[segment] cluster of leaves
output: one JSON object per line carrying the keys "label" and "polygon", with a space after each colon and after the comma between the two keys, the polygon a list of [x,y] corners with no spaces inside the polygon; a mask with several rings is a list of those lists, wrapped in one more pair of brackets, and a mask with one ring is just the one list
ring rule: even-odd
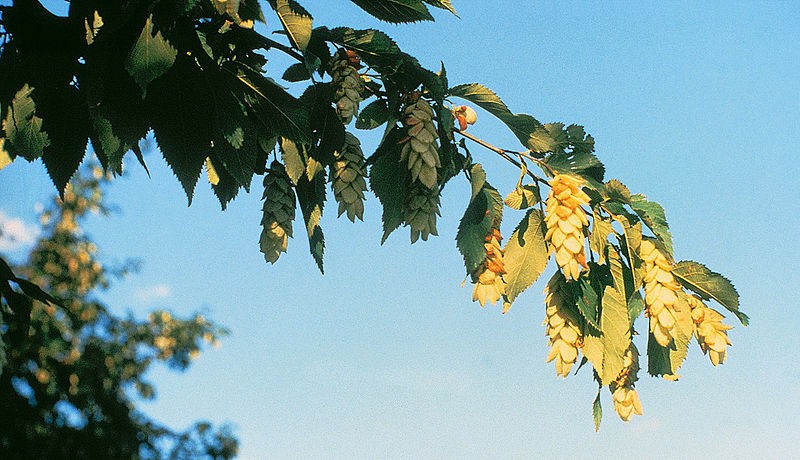
{"label": "cluster of leaves", "polygon": [[[581,178],[593,225],[584,229],[591,259],[579,279],[566,283],[588,344],[583,356],[593,362],[599,384],[608,385],[617,375],[632,336],[634,320],[646,309],[642,296],[642,260],[637,251],[643,238],[652,238],[673,263],[672,242],[662,206],[628,190],[619,180],[605,180],[605,168],[594,152],[594,139],[580,126],[540,122],[531,115],[514,113],[491,89],[477,83],[450,86],[444,66],[437,72],[428,70],[381,31],[315,27],[312,15],[295,0],[267,1],[286,41],[273,40],[257,32],[253,25],[267,20],[256,0],[135,1],[113,3],[88,0],[71,3],[68,17],[54,17],[36,2],[20,2],[2,12],[6,38],[0,57],[0,116],[3,121],[0,155],[42,160],[60,193],[78,166],[90,141],[106,171],[121,172],[123,156],[131,150],[144,166],[137,144],[151,129],[163,155],[190,198],[204,166],[223,208],[243,189],[248,190],[254,176],[281,170],[281,202],[265,204],[265,230],[273,231],[270,258],[276,258],[291,230],[295,197],[303,217],[312,255],[322,271],[325,241],[320,222],[327,196],[327,184],[347,131],[335,108],[337,88],[330,76],[336,51],[346,49],[367,66],[360,75],[364,84],[357,98],[367,102],[354,124],[358,130],[383,129],[379,145],[366,162],[369,185],[383,206],[383,240],[402,225],[414,227],[407,211],[420,188],[400,158],[411,132],[405,110],[420,97],[432,107],[438,137],[435,188],[425,199],[438,204],[438,194],[454,176],[463,174],[471,182],[471,192],[456,238],[468,274],[474,277],[487,267],[487,238],[501,226],[505,207],[525,213],[503,249],[503,265],[494,253],[492,281],[502,277],[504,312],[545,270],[553,248],[547,239],[541,187],[558,174]],[[519,140],[523,151],[500,149],[455,126],[453,99],[463,99],[500,119]],[[706,300],[714,299],[747,323],[747,317],[738,310],[738,296],[729,281],[698,263],[682,260],[672,271],[684,286]],[[352,0],[358,6],[379,19],[396,23],[433,19],[427,5],[455,12],[448,0]],[[519,183],[504,199],[466,147],[470,139],[502,156],[521,170]],[[652,375],[673,375],[685,356],[691,332],[669,349],[648,345],[649,370]],[[297,61],[280,74],[296,91],[292,93],[267,75],[265,51],[282,52]],[[527,165],[536,165],[546,177],[536,176]],[[426,209],[431,219],[436,210]]]}
{"label": "cluster of leaves", "polygon": [[[177,370],[185,370],[199,353],[204,342],[213,343],[225,331],[197,314],[185,319],[174,318],[168,311],[154,311],[146,319],[122,318],[114,314],[97,297],[97,291],[109,287],[111,281],[135,267],[130,263],[118,268],[104,266],[97,259],[97,247],[81,230],[80,221],[91,211],[104,211],[100,186],[104,180],[102,169],[96,168],[94,177],[76,177],[65,191],[63,200],[58,200],[42,216],[43,232],[24,265],[11,267],[0,259],[2,280],[0,367],[0,458],[233,458],[239,445],[226,426],[218,430],[205,422],[199,422],[184,432],[175,432],[134,409],[134,394],[145,399],[155,398],[155,388],[145,377],[151,365],[160,361]],[[38,285],[56,298],[43,293]]]}

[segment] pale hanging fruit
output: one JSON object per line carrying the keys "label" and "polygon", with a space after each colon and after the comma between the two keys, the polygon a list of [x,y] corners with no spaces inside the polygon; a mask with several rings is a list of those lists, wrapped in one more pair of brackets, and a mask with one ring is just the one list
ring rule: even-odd
{"label": "pale hanging fruit", "polygon": [[433,122],[434,114],[430,105],[424,99],[420,98],[405,108],[405,116],[404,123],[406,127],[408,137],[401,150],[400,162],[405,162],[411,174],[411,181],[418,181],[430,189],[438,187],[438,170],[441,166],[437,144],[438,132]]}
{"label": "pale hanging fruit", "polygon": [[431,235],[437,235],[436,222],[439,211],[439,193],[438,188],[431,189],[419,183],[413,183],[407,193],[403,205],[403,215],[405,224],[411,228],[411,242],[414,243],[421,237],[424,242]]}
{"label": "pale hanging fruit", "polygon": [[582,345],[582,335],[577,316],[567,306],[566,302],[569,297],[564,291],[566,280],[560,272],[556,272],[547,285],[545,289],[546,318],[544,322],[546,334],[549,338],[548,343],[550,347],[546,362],[555,361],[556,374],[562,377],[567,377],[573,364],[577,361],[579,349]]}
{"label": "pale hanging fruit", "polygon": [[550,182],[551,189],[546,202],[546,215],[545,220],[547,227],[546,238],[550,245],[550,251],[555,254],[556,261],[567,279],[578,279],[582,269],[587,268],[584,238],[584,229],[589,225],[586,213],[581,206],[589,204],[590,198],[581,189],[583,181],[580,177],[562,174],[558,174]]}
{"label": "pale hanging fruit", "polygon": [[274,264],[282,253],[286,252],[288,244],[288,238],[292,236],[292,223],[295,217],[296,197],[290,179],[281,163],[274,161],[265,175],[264,182],[263,206],[262,231],[260,239],[260,249],[267,261]]}
{"label": "pale hanging fruit", "polygon": [[708,307],[698,298],[694,296],[687,296],[687,300],[692,310],[691,313],[695,326],[695,336],[703,352],[708,355],[713,365],[716,366],[724,363],[726,356],[727,346],[732,345],[726,331],[732,329],[732,326],[721,323],[724,316],[715,310]]}
{"label": "pale hanging fruit", "polygon": [[642,406],[634,385],[638,377],[639,366],[638,359],[638,351],[632,342],[629,348],[624,355],[624,365],[618,377],[611,383],[609,388],[611,392],[615,410],[619,416],[624,421],[629,421],[634,414],[638,415],[642,415]]}
{"label": "pale hanging fruit", "polygon": [[622,387],[618,387],[613,391],[612,396],[615,410],[621,419],[626,422],[630,420],[634,414],[639,415],[643,414],[641,403],[638,394],[635,389],[631,387],[624,386]]}
{"label": "pale hanging fruit", "polygon": [[363,220],[365,192],[367,188],[366,181],[365,161],[359,139],[347,131],[345,137],[345,143],[340,150],[334,153],[334,162],[332,168],[331,180],[334,196],[339,205],[338,212],[339,217],[346,212],[348,219],[354,222],[356,218]]}
{"label": "pale hanging fruit", "polygon": [[496,304],[505,293],[505,283],[502,276],[506,272],[503,260],[503,251],[500,245],[502,240],[502,236],[497,228],[493,228],[490,233],[486,236],[484,245],[486,250],[486,258],[471,275],[474,284],[472,300],[478,301],[483,308],[488,300],[492,304]]}
{"label": "pale hanging fruit", "polygon": [[336,105],[336,111],[344,125],[350,124],[354,116],[358,114],[359,105],[362,100],[361,94],[364,88],[364,84],[358,72],[358,68],[360,65],[360,60],[355,52],[341,49],[332,58],[330,71],[332,78],[332,83],[334,94],[334,101]]}
{"label": "pale hanging fruit", "polygon": [[640,247],[640,255],[644,263],[645,274],[643,280],[645,294],[646,314],[649,318],[650,330],[658,344],[663,347],[667,347],[677,336],[677,330],[679,315],[678,295],[682,288],[680,284],[676,281],[672,273],[672,265],[652,241],[644,239]]}

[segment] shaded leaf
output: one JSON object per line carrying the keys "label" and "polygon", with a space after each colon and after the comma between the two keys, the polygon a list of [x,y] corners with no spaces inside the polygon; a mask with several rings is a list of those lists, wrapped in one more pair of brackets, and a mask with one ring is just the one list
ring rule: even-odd
{"label": "shaded leaf", "polygon": [[77,170],[85,155],[89,133],[89,115],[84,96],[76,87],[66,84],[41,89],[36,96],[38,112],[42,115],[48,128],[50,143],[43,149],[42,160],[57,190],[62,194],[70,179]]}
{"label": "shaded leaf", "polygon": [[207,79],[202,75],[202,71],[191,58],[181,56],[165,75],[152,83],[148,92],[147,101],[151,111],[151,120],[155,137],[164,157],[181,183],[191,204],[194,188],[203,167],[205,160],[210,154],[213,130],[213,115],[212,100],[203,96],[212,92]]}
{"label": "shaded leaf", "polygon": [[696,293],[704,300],[714,300],[737,316],[741,323],[746,326],[749,324],[749,317],[739,310],[739,295],[732,283],[722,275],[712,271],[702,264],[697,262],[685,260],[677,263],[671,272],[684,287]]}
{"label": "shaded leaf", "polygon": [[450,11],[452,14],[458,17],[458,15],[452,5],[451,0],[422,0],[426,3],[432,6]]}
{"label": "shaded leaf", "polygon": [[30,162],[42,155],[44,148],[51,144],[48,134],[42,130],[43,119],[36,115],[36,105],[31,95],[35,90],[26,83],[16,94],[9,107],[3,125],[7,141],[5,148],[16,156],[21,156]]}
{"label": "shaded leaf", "polygon": [[532,136],[535,130],[543,125],[530,115],[522,114],[515,114],[511,112],[503,101],[492,90],[478,83],[471,83],[456,86],[449,89],[448,94],[452,96],[460,97],[469,101],[477,105],[503,121],[524,146],[532,148]]}
{"label": "shaded leaf", "polygon": [[503,277],[506,283],[505,301],[512,304],[518,295],[533,284],[540,276],[546,268],[549,258],[548,248],[545,239],[546,228],[541,210],[531,209],[521,221],[510,237],[505,247],[503,260],[506,271]]}
{"label": "shaded leaf", "polygon": [[125,61],[125,68],[141,88],[145,94],[149,83],[167,72],[174,63],[177,55],[177,50],[162,36],[160,30],[154,34],[152,15],[146,20],[138,39],[129,52]]}
{"label": "shaded leaf", "polygon": [[382,245],[391,233],[404,222],[403,203],[405,192],[405,184],[408,171],[400,162],[400,146],[398,142],[403,135],[402,129],[394,127],[388,134],[371,158],[373,162],[369,173],[370,188],[378,198],[383,207],[382,220],[384,233],[381,240]]}
{"label": "shaded leaf", "polygon": [[389,117],[389,113],[386,100],[382,99],[377,99],[369,104],[361,110],[356,121],[356,128],[361,129],[370,130],[382,125],[388,121]]}
{"label": "shaded leaf", "polygon": [[593,403],[592,408],[593,420],[595,431],[599,431],[600,426],[602,418],[602,407],[600,397],[601,392],[599,387],[598,391]]}
{"label": "shaded leaf", "polygon": [[380,20],[392,23],[404,23],[433,20],[433,18],[424,3],[419,0],[350,0],[371,15]]}
{"label": "shaded leaf", "polygon": [[293,46],[298,49],[305,50],[311,38],[312,26],[313,17],[300,4],[293,0],[268,0],[278,16]]}
{"label": "shaded leaf", "polygon": [[481,164],[474,164],[470,169],[470,179],[471,193],[470,202],[475,199],[478,195],[483,189],[486,182],[486,174]]}
{"label": "shaded leaf", "polygon": [[673,249],[672,238],[663,207],[656,202],[648,201],[644,195],[637,194],[631,196],[630,206],[648,227],[664,246],[668,253],[668,258],[673,258]]}
{"label": "shaded leaf", "polygon": [[605,168],[598,158],[593,154],[585,152],[574,152],[572,153],[554,153],[545,158],[543,162],[552,170],[556,173],[565,174],[571,174],[579,176],[586,180],[586,185],[597,191],[602,190],[604,184],[602,184]]}
{"label": "shaded leaf", "polygon": [[321,273],[324,273],[323,262],[323,258],[325,246],[324,237],[322,230],[319,224],[322,214],[326,197],[325,176],[324,172],[320,172],[310,180],[306,175],[301,175],[296,186],[298,200],[304,219],[309,242],[310,251]]}
{"label": "shaded leaf", "polygon": [[602,190],[602,196],[606,199],[619,202],[625,204],[629,204],[631,199],[631,194],[627,187],[618,180],[616,179],[611,179],[604,184]]}
{"label": "shaded leaf", "polygon": [[605,263],[606,255],[605,255],[608,244],[607,238],[611,234],[613,230],[611,222],[599,216],[597,212],[595,212],[591,232],[589,236],[589,249],[598,255],[598,261],[601,265]]}
{"label": "shaded leaf", "polygon": [[486,182],[480,191],[469,204],[460,222],[456,238],[456,244],[464,259],[467,273],[472,274],[484,261],[486,257],[485,239],[492,229],[498,227],[502,217],[503,202],[498,192]]}
{"label": "shaded leaf", "polygon": [[282,77],[285,80],[291,82],[297,82],[307,80],[311,78],[311,75],[305,64],[301,63],[296,63],[289,66],[284,73]]}

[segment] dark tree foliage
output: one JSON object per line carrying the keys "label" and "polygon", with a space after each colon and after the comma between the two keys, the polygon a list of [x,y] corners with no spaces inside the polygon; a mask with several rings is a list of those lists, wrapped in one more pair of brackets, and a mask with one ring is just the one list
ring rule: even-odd
{"label": "dark tree foliage", "polygon": [[[176,432],[135,409],[136,398],[154,399],[155,389],[145,376],[153,363],[161,362],[176,370],[185,370],[199,353],[204,342],[213,343],[225,331],[198,314],[183,319],[174,317],[167,311],[154,311],[145,319],[116,315],[104,304],[98,294],[135,267],[133,262],[117,268],[103,265],[98,259],[96,246],[79,225],[92,212],[107,213],[102,201],[102,184],[106,181],[101,168],[95,167],[93,173],[75,177],[61,199],[56,198],[40,218],[44,231],[23,266],[3,266],[5,279],[2,283],[2,335],[0,387],[0,459],[197,458],[228,459],[236,454],[238,443],[226,426],[219,429],[200,421],[184,432]],[[55,297],[31,289],[38,285]],[[26,306],[28,311],[20,311],[20,305]]]}

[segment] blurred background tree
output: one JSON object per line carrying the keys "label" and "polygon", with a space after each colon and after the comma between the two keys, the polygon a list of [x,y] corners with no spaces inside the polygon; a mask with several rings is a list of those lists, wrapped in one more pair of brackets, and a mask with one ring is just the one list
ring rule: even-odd
{"label": "blurred background tree", "polygon": [[[72,458],[202,458],[225,459],[236,456],[238,442],[227,425],[216,428],[206,422],[198,422],[184,432],[177,432],[153,420],[134,406],[138,398],[153,399],[156,389],[146,379],[148,368],[157,361],[177,370],[184,371],[199,354],[204,344],[214,344],[226,331],[198,314],[181,320],[165,310],[153,311],[144,319],[117,316],[105,305],[98,294],[136,268],[136,263],[129,262],[119,267],[109,267],[98,261],[96,244],[81,229],[81,222],[91,213],[107,214],[109,210],[103,203],[102,187],[107,180],[100,166],[90,166],[71,182],[62,199],[57,197],[41,215],[42,234],[24,264],[5,267],[21,278],[26,278],[60,300],[61,306],[36,300],[9,290],[7,281],[3,286],[0,355],[0,458]],[[29,316],[19,309],[21,303],[31,310]]]}

